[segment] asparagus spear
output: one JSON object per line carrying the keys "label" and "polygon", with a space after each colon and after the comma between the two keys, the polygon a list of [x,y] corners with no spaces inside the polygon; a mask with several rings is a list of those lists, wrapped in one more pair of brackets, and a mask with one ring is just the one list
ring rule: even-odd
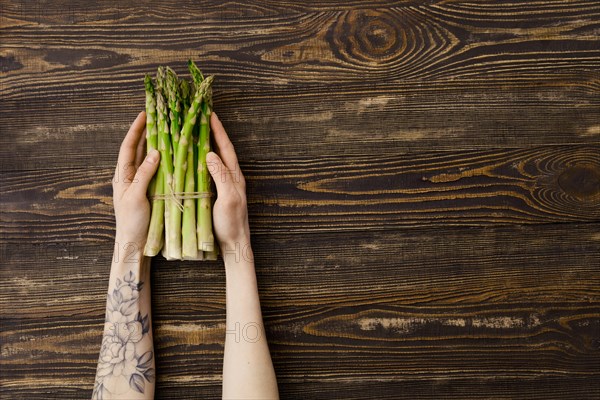
{"label": "asparagus spear", "polygon": [[145,88],[146,110],[146,125],[147,135],[146,133],[147,147],[148,151],[152,150],[157,148],[158,139],[156,125],[156,103],[154,85],[150,76],[151,75],[146,75],[144,81]]}
{"label": "asparagus spear", "polygon": [[[147,240],[144,251],[144,255],[151,257],[157,255],[163,246],[163,240],[165,216],[165,204],[163,199],[152,199],[152,211]],[[163,171],[159,168],[155,176],[155,182],[153,195],[156,196],[165,194],[165,180]]]}
{"label": "asparagus spear", "polygon": [[211,251],[207,251],[203,253],[204,255],[204,260],[217,260],[217,257],[219,253],[217,245],[213,247],[215,248]]}
{"label": "asparagus spear", "polygon": [[[197,90],[187,112],[177,147],[173,176],[174,190],[177,194],[183,192],[185,187],[185,177],[188,155],[188,148],[192,140],[192,132],[196,123],[202,101],[211,85],[213,80],[212,76],[204,80]],[[172,238],[178,238],[179,251],[177,254],[175,251],[171,254],[173,258],[181,258],[181,239],[182,217],[182,212],[177,206],[170,210],[174,212],[169,216],[170,220],[169,225],[175,229]],[[185,226],[189,225],[188,221]]]}
{"label": "asparagus spear", "polygon": [[[182,234],[182,255],[184,259],[199,259],[196,235],[196,203],[195,199],[185,199],[183,203]],[[194,145],[188,145],[188,151],[186,163],[185,184],[184,182],[185,193],[192,193],[196,191],[195,187],[194,150]],[[191,100],[190,85],[186,80],[180,80],[180,87],[184,116],[187,115],[190,105]],[[197,124],[195,124],[191,136],[195,135]]]}
{"label": "asparagus spear", "polygon": [[[184,206],[182,224],[182,255],[184,259],[198,259],[198,249],[196,233],[196,199],[185,199],[183,205]],[[195,172],[193,168],[194,162],[194,155],[193,146],[189,144],[187,152],[185,183],[185,193],[192,193],[196,191],[195,188],[196,184],[195,179]]]}
{"label": "asparagus spear", "polygon": [[204,77],[201,71],[193,61],[193,60],[189,59],[188,62],[188,68],[195,84],[196,85],[198,86],[204,79]]}
{"label": "asparagus spear", "polygon": [[[150,224],[144,251],[144,255],[149,256],[155,256],[160,250],[163,244],[164,214],[164,200],[154,199],[152,202],[152,210]],[[147,153],[158,148],[158,133],[156,123],[157,116],[156,105],[156,100],[154,92],[154,86],[150,76],[146,75],[145,79],[146,107]],[[149,195],[154,196],[163,194],[164,176],[160,168],[149,186]]]}
{"label": "asparagus spear", "polygon": [[[206,155],[210,150],[210,116],[212,112],[212,90],[207,93],[201,108],[201,117],[199,135],[197,147],[197,190],[200,192],[209,192],[211,187],[211,178],[206,163]],[[198,199],[197,214],[197,240],[199,250],[203,250],[206,259],[216,259],[216,252],[214,244],[214,238],[212,230],[212,202],[210,197],[202,197]],[[188,68],[196,85],[200,85],[204,78],[200,70],[194,62],[190,59],[188,62]]]}
{"label": "asparagus spear", "polygon": [[171,68],[167,67],[166,72],[166,78],[165,82],[166,88],[166,94],[168,102],[170,125],[170,130],[172,141],[173,154],[176,158],[180,135],[181,125],[181,92],[179,86],[179,81],[175,72]]}
{"label": "asparagus spear", "polygon": [[[167,108],[163,94],[161,90],[157,90],[156,95],[157,106],[158,144],[161,157],[159,168],[162,170],[164,182],[164,194],[172,196],[174,191],[173,174],[173,158],[171,148],[171,140],[169,132],[169,125],[167,119]],[[181,244],[180,229],[173,225],[171,217],[178,210],[176,201],[169,199],[165,206],[165,241],[163,249],[163,255],[168,259],[181,259]],[[160,78],[164,75],[161,67],[157,75],[157,82],[160,88],[164,91],[164,81]]]}
{"label": "asparagus spear", "polygon": [[[193,80],[192,86],[199,86],[205,78],[202,73],[193,60],[189,59],[188,62],[188,67]],[[194,132],[194,171],[198,171],[198,163],[199,159],[198,154],[198,145],[200,130],[200,124],[198,123]],[[195,189],[199,190],[198,187]]]}
{"label": "asparagus spear", "polygon": [[180,94],[182,101],[183,117],[187,114],[191,100],[190,96],[191,96],[190,90],[191,90],[190,84],[189,84],[187,80],[183,79],[182,78],[179,82],[179,86]]}
{"label": "asparagus spear", "polygon": [[[210,192],[211,186],[211,177],[206,162],[206,156],[210,149],[210,127],[209,123],[212,110],[212,91],[209,91],[206,96],[201,108],[200,125],[200,131],[198,143],[198,162],[197,185],[199,192]],[[197,218],[197,236],[198,248],[203,251],[208,252],[214,251],[214,239],[212,225],[212,205],[210,197],[201,197],[198,199]]]}

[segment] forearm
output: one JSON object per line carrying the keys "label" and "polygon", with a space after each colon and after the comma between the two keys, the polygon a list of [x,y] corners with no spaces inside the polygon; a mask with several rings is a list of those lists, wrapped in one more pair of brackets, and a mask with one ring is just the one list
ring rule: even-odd
{"label": "forearm", "polygon": [[225,351],[223,373],[223,399],[278,399],[278,391],[276,379],[270,355],[262,318],[252,251],[248,241],[247,245],[240,244],[222,249],[226,270],[226,304],[227,309]]}
{"label": "forearm", "polygon": [[109,281],[105,324],[94,390],[92,398],[115,399],[152,399],[154,395],[155,367],[151,325],[150,272],[150,258],[142,256],[143,247],[117,236]]}

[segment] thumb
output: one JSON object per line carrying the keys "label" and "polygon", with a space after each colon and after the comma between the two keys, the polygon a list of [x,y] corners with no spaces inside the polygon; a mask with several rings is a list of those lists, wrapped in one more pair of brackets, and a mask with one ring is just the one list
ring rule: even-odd
{"label": "thumb", "polygon": [[149,184],[152,178],[156,172],[159,165],[160,153],[156,150],[151,150],[146,156],[143,162],[138,168],[134,179],[133,184],[131,189],[137,194],[141,195],[145,195]]}
{"label": "thumb", "polygon": [[212,177],[217,189],[218,194],[222,195],[226,193],[232,189],[233,182],[231,181],[230,172],[221,159],[217,154],[211,151],[206,156],[206,162],[208,170]]}

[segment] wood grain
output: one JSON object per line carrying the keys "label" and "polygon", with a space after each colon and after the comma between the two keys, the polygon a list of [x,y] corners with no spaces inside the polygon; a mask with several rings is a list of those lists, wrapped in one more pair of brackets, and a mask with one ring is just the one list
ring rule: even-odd
{"label": "wood grain", "polygon": [[[272,234],[259,236],[254,242],[265,321],[284,398],[324,398],[318,388],[324,384],[332,398],[365,398],[370,388],[388,398],[431,398],[450,390],[456,398],[468,398],[467,388],[503,398],[531,393],[530,398],[552,398],[552,394],[541,389],[547,381],[550,387],[564,385],[554,398],[563,397],[567,387],[583,399],[598,392],[598,334],[600,315],[600,278],[597,261],[600,256],[599,224],[559,224],[544,227],[505,226],[464,229],[458,227],[406,229],[402,231],[353,233]],[[103,316],[111,243],[99,244],[60,244],[44,255],[48,248],[30,243],[14,253],[7,244],[2,247],[3,265],[0,289],[3,314],[2,390],[24,396],[54,393],[65,399],[86,397],[92,383]],[[220,262],[174,264],[158,258],[153,265],[153,310],[158,362],[160,366],[158,398],[218,397],[224,335],[224,273]],[[60,375],[47,374],[43,380],[30,380],[39,364],[50,363],[60,370]],[[333,388],[348,384],[358,392],[334,394]],[[39,259],[47,260],[42,274],[39,269]],[[525,386],[535,385],[537,393]]]}
{"label": "wood grain", "polygon": [[[3,170],[73,167],[109,166],[129,123],[143,106],[142,76],[160,64],[170,64],[183,74],[186,59],[197,58],[205,70],[216,74],[215,103],[244,158],[270,159],[296,155],[300,147],[309,158],[340,154],[389,154],[435,148],[445,150],[528,146],[600,142],[600,105],[598,99],[600,55],[596,37],[600,8],[595,0],[576,0],[559,6],[537,1],[510,7],[490,2],[475,4],[450,1],[379,3],[363,7],[356,3],[341,6],[334,2],[290,6],[278,2],[161,4],[109,2],[100,6],[77,2],[59,2],[52,6],[3,0],[0,90],[3,100],[0,112],[4,128],[19,135],[0,135],[0,165]],[[24,112],[36,118],[20,118]]]}
{"label": "wood grain", "polygon": [[[251,227],[256,234],[278,231],[291,232],[391,229],[403,226],[442,225],[463,225],[470,226],[513,223],[547,223],[577,221],[598,221],[600,217],[600,146],[549,146],[524,150],[437,152],[410,155],[370,157],[322,157],[318,159],[301,158],[242,163],[241,167],[248,181],[248,197]],[[43,243],[48,240],[66,242],[75,240],[98,241],[112,240],[114,225],[111,182],[115,168],[101,169],[61,169],[5,173],[0,179],[4,210],[0,226],[5,241],[19,243],[24,239]]]}
{"label": "wood grain", "polygon": [[[215,107],[234,143],[248,184],[249,209],[263,313],[283,399],[600,399],[600,45],[600,3],[595,0],[545,1],[333,1],[150,1],[0,0],[0,331],[0,399],[89,399],[97,360],[114,231],[111,183],[119,143],[143,104],[142,77],[160,65],[170,65],[183,75],[188,57],[197,60],[205,71],[215,74]],[[220,399],[225,310],[225,279],[221,262],[167,262],[159,257],[153,260],[152,288],[159,399]]]}

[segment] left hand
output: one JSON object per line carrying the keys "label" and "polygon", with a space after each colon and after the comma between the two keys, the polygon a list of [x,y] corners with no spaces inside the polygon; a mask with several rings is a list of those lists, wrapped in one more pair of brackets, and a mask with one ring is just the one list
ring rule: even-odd
{"label": "left hand", "polygon": [[222,251],[239,246],[250,246],[250,229],[249,229],[245,179],[240,169],[235,150],[218,116],[213,111],[210,122],[216,151],[208,153],[206,160],[208,169],[211,174],[217,190],[217,198],[213,207],[213,219],[214,231]]}
{"label": "left hand", "polygon": [[160,153],[154,150],[145,156],[146,149],[145,130],[146,113],[141,111],[131,126],[121,145],[113,183],[113,199],[116,221],[116,235],[117,241],[122,241],[121,246],[132,244],[142,250],[146,240],[150,217],[150,205],[146,195],[148,186],[159,165]]}

